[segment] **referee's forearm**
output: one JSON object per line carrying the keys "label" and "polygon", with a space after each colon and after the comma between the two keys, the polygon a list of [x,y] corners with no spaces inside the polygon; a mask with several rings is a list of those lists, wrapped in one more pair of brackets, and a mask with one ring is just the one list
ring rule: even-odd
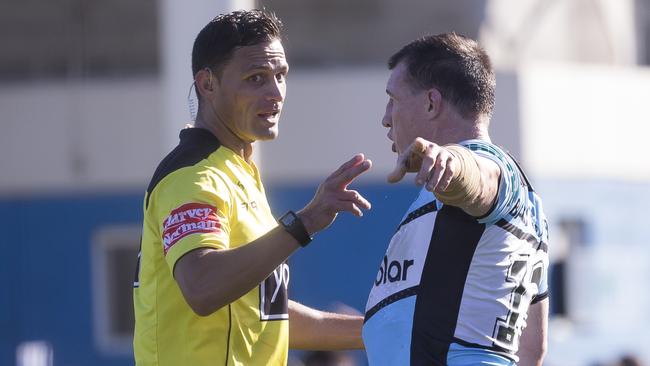
{"label": "referee's forearm", "polygon": [[189,253],[180,259],[175,267],[174,276],[187,302],[198,315],[207,316],[234,301],[248,292],[260,283],[295,251],[300,247],[296,239],[283,229],[278,227],[256,240],[246,245],[234,249],[216,250],[212,249],[204,250],[200,249]]}

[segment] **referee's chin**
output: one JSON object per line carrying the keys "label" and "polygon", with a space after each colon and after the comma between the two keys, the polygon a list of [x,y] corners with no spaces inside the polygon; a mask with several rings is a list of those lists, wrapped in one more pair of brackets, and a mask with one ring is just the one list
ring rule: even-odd
{"label": "referee's chin", "polygon": [[258,141],[268,141],[273,140],[277,138],[279,133],[277,125],[274,127],[257,134],[256,139]]}
{"label": "referee's chin", "polygon": [[261,136],[256,139],[256,141],[271,141],[276,139],[277,138],[277,134],[273,134],[275,135],[269,135]]}

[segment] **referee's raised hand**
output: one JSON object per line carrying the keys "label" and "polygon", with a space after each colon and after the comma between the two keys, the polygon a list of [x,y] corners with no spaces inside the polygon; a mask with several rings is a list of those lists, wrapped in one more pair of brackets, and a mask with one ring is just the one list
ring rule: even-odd
{"label": "referee's raised hand", "polygon": [[310,203],[303,208],[298,214],[303,222],[308,232],[313,234],[326,228],[333,222],[339,212],[347,211],[359,217],[363,216],[362,208],[366,210],[371,208],[371,204],[358,192],[354,190],[349,190],[348,187],[357,177],[371,168],[372,164],[370,160],[365,158],[363,154],[357,154],[352,158],[341,166],[321,183]]}

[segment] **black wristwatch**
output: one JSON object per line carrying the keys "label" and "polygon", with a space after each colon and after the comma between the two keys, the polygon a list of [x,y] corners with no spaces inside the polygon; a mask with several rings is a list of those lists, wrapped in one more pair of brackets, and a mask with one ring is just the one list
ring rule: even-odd
{"label": "black wristwatch", "polygon": [[307,246],[313,239],[306,229],[303,223],[294,211],[289,211],[278,219],[278,223],[283,226],[283,228],[297,240],[302,247]]}

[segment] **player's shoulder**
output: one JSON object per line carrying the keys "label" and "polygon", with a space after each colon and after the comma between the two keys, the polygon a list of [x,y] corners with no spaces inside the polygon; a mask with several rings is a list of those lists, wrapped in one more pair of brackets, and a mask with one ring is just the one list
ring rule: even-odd
{"label": "player's shoulder", "polygon": [[506,173],[514,174],[518,169],[518,165],[510,153],[504,148],[488,141],[476,139],[461,141],[459,144],[465,147],[476,154],[476,155],[492,161],[498,165],[501,170],[506,170]]}
{"label": "player's shoulder", "polygon": [[504,150],[504,149],[499,146],[488,141],[477,139],[470,139],[459,142],[459,144],[474,152],[481,153],[485,153],[501,157],[507,155]]}

